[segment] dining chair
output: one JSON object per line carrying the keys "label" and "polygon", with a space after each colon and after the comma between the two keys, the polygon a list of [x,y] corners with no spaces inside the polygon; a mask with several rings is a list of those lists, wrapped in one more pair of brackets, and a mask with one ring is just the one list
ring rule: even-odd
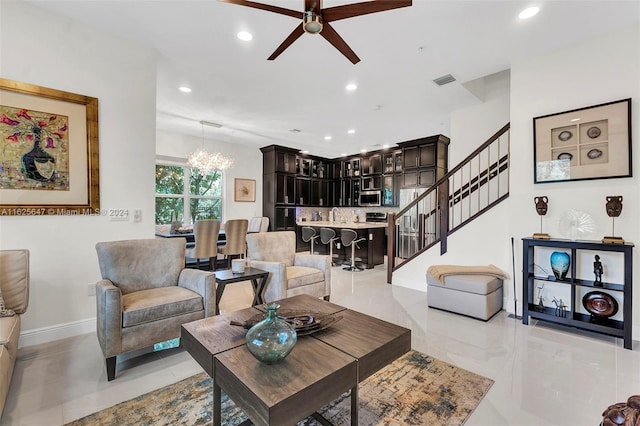
{"label": "dining chair", "polygon": [[195,242],[195,247],[187,248],[186,253],[186,258],[195,259],[197,268],[200,269],[200,259],[209,259],[210,266],[209,270],[215,270],[218,251],[218,247],[217,242],[220,229],[220,221],[212,219],[208,219],[204,220],[197,220],[193,227]]}
{"label": "dining chair", "polygon": [[226,244],[218,248],[219,253],[223,254],[227,262],[227,267],[230,267],[231,263],[231,256],[239,256],[244,257],[246,250],[246,238],[248,227],[248,219],[234,219],[225,221],[224,228],[226,239]]}

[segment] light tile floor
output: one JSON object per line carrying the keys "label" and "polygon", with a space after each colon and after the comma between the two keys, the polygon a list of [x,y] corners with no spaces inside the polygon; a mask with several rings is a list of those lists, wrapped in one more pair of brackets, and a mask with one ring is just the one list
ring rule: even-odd
{"label": "light tile floor", "polygon": [[[468,421],[467,425],[591,425],[599,425],[602,411],[610,404],[626,400],[629,395],[640,394],[640,345],[636,342],[634,351],[622,349],[622,340],[532,321],[529,327],[501,312],[487,323],[427,307],[426,293],[386,284],[386,270],[382,265],[370,270],[355,273],[333,268],[332,301],[342,305],[412,329],[412,347],[445,361],[493,379],[495,383]],[[107,382],[104,362],[94,333],[20,349],[8,398],[0,425],[59,425],[203,371],[183,349],[171,349],[156,353],[148,352],[119,362],[115,381]],[[227,286],[221,305],[222,312],[248,307],[252,299],[249,283]]]}

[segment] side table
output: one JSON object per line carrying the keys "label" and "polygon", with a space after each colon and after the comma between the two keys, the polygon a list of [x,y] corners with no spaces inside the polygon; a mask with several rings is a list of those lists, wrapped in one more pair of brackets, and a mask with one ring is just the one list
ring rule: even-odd
{"label": "side table", "polygon": [[263,294],[269,272],[256,268],[246,267],[243,273],[233,273],[231,269],[221,270],[214,272],[216,279],[217,286],[216,291],[216,315],[220,315],[219,304],[226,285],[239,282],[247,281],[251,281],[254,291],[254,299],[252,305],[253,306],[264,303]]}

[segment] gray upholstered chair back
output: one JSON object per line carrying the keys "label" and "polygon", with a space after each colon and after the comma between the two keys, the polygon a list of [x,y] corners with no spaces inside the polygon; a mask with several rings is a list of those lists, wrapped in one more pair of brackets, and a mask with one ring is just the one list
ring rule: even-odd
{"label": "gray upholstered chair back", "polygon": [[226,245],[220,248],[220,252],[226,255],[244,255],[246,247],[245,239],[247,234],[248,224],[248,219],[235,219],[233,220],[229,220],[225,222],[224,228],[226,240]]}
{"label": "gray upholstered chair back", "polygon": [[159,238],[155,239],[149,239],[129,240],[97,243],[96,247],[102,279],[108,279],[125,294],[151,288],[171,286],[177,285],[180,273],[184,267],[186,242],[184,238]]}
{"label": "gray upholstered chair back", "polygon": [[188,256],[197,259],[216,257],[218,252],[218,248],[217,244],[220,227],[220,221],[211,219],[199,220],[194,224],[195,247],[191,250],[188,251]]}
{"label": "gray upholstered chair back", "polygon": [[248,234],[246,237],[247,247],[247,257],[252,260],[263,261],[279,262],[283,263],[287,266],[293,266],[296,252],[296,235],[294,231],[279,231],[272,232]]}
{"label": "gray upholstered chair back", "polygon": [[269,217],[253,217],[249,219],[248,229],[248,233],[264,232],[268,232],[269,222]]}
{"label": "gray upholstered chair back", "polygon": [[0,251],[0,286],[7,310],[8,309],[14,310],[18,314],[23,314],[27,310],[29,299],[29,282],[30,278],[29,271],[29,261],[30,255],[29,251],[25,249],[19,250],[4,250]]}

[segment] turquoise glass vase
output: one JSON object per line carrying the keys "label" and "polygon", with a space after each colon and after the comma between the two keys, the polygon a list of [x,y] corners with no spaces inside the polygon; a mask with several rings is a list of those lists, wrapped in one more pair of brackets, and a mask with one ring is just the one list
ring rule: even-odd
{"label": "turquoise glass vase", "polygon": [[297,341],[297,334],[294,328],[285,321],[278,318],[277,311],[281,306],[275,304],[266,305],[266,318],[253,326],[247,331],[246,338],[246,345],[251,354],[260,361],[269,364],[274,364],[284,359],[293,349]]}
{"label": "turquoise glass vase", "polygon": [[565,279],[570,265],[570,257],[568,253],[562,252],[553,252],[550,258],[550,262],[552,270],[556,279],[563,280]]}

